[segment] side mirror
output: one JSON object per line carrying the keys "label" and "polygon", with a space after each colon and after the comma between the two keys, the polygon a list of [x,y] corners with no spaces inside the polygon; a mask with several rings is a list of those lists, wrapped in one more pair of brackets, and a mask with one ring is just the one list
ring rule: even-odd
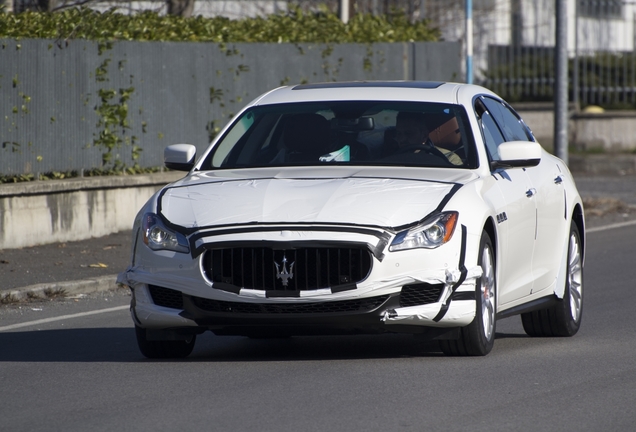
{"label": "side mirror", "polygon": [[537,166],[541,160],[542,148],[539,143],[535,142],[521,141],[513,141],[503,143],[498,146],[498,149],[500,160],[491,162],[491,170],[499,169],[529,167]]}
{"label": "side mirror", "polygon": [[165,148],[164,153],[164,163],[167,168],[182,171],[190,171],[194,165],[196,154],[196,147],[189,144],[174,144]]}

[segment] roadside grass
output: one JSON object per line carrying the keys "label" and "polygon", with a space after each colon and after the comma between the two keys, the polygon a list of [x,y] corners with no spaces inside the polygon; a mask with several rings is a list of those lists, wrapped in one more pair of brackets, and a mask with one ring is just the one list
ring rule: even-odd
{"label": "roadside grass", "polygon": [[37,303],[50,302],[64,300],[70,300],[77,301],[92,294],[100,294],[106,296],[125,291],[129,295],[131,290],[126,286],[118,284],[114,288],[106,290],[101,290],[90,293],[85,293],[75,294],[69,293],[63,288],[52,288],[41,290],[28,291],[15,296],[15,293],[0,294],[0,306],[18,306],[31,303]]}
{"label": "roadside grass", "polygon": [[18,296],[12,293],[1,295],[0,293],[0,305],[11,305],[43,301],[61,299],[68,297],[65,289],[61,288],[48,288],[41,291],[28,291],[22,295]]}
{"label": "roadside grass", "polygon": [[4,295],[0,295],[0,304],[2,305],[6,305],[18,303],[20,302],[20,299],[11,294],[6,294]]}
{"label": "roadside grass", "polygon": [[59,288],[55,289],[45,289],[43,294],[47,297],[46,298],[51,300],[54,299],[62,298],[67,297],[67,295],[66,291],[62,288]]}
{"label": "roadside grass", "polygon": [[42,298],[35,292],[27,292],[26,295],[26,300],[28,301],[39,300]]}

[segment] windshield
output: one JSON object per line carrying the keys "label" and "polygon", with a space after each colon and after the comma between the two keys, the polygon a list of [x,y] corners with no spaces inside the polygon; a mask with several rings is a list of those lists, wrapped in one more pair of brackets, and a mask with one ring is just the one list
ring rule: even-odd
{"label": "windshield", "polygon": [[200,166],[202,170],[231,168],[339,164],[378,166],[379,165],[463,168],[476,168],[475,148],[463,107],[449,104],[375,101],[362,101],[348,102],[294,103],[253,107],[242,114],[218,142]]}

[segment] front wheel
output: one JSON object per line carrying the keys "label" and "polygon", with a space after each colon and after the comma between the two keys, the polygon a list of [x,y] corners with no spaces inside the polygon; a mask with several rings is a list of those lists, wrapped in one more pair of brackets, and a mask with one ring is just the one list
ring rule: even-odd
{"label": "front wheel", "polygon": [[196,340],[196,335],[191,335],[185,340],[148,340],[145,329],[135,325],[135,329],[138,346],[141,352],[145,357],[153,359],[170,358],[184,358],[192,353]]}
{"label": "front wheel", "polygon": [[569,237],[567,261],[567,275],[563,299],[551,308],[525,313],[521,315],[524,330],[529,336],[538,337],[552,337],[556,336],[567,337],[575,335],[580,328],[583,306],[583,279],[582,256],[582,245],[579,230],[576,224],[572,223]]}
{"label": "front wheel", "polygon": [[496,320],[496,284],[494,251],[491,239],[485,231],[481,236],[478,263],[482,270],[482,275],[476,284],[476,315],[472,323],[460,329],[460,337],[456,340],[440,340],[440,348],[444,354],[455,356],[485,356],[492,350],[495,338]]}

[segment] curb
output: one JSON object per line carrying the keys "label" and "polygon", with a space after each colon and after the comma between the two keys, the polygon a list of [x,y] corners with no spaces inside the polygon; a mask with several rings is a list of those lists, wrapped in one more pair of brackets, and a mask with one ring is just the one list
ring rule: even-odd
{"label": "curb", "polygon": [[0,300],[9,299],[17,301],[22,301],[37,298],[45,298],[50,297],[52,293],[64,292],[64,296],[72,295],[83,294],[113,290],[117,289],[117,274],[98,277],[81,280],[69,281],[46,283],[42,283],[0,292]]}

